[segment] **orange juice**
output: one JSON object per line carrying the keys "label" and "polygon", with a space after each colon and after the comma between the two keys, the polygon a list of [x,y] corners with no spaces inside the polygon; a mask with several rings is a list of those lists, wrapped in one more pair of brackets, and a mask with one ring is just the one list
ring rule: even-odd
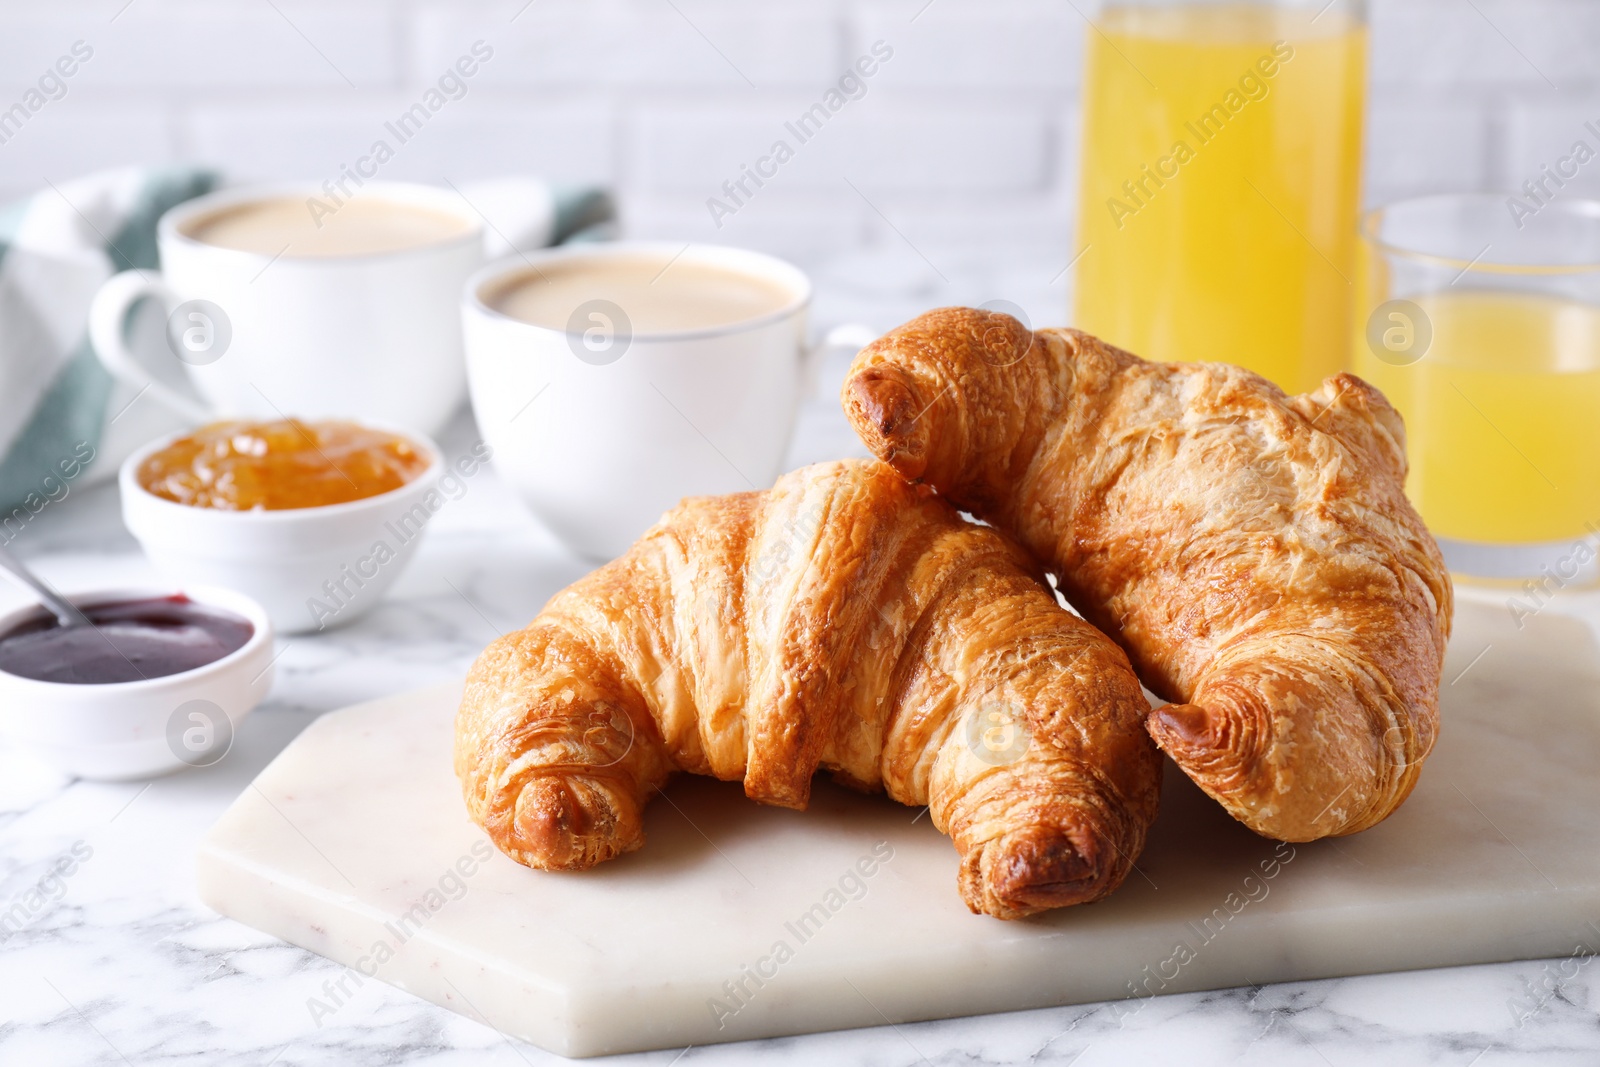
{"label": "orange juice", "polygon": [[1340,11],[1239,4],[1107,8],[1088,31],[1078,239],[1084,250],[1076,267],[1074,324],[1150,359],[1234,362],[1260,372],[1291,391],[1307,390],[1344,366],[1349,348],[1367,46],[1365,23]]}
{"label": "orange juice", "polygon": [[1506,545],[1558,541],[1587,535],[1600,519],[1600,307],[1541,293],[1468,289],[1411,298],[1431,322],[1432,338],[1422,358],[1408,366],[1393,366],[1376,358],[1363,339],[1356,342],[1355,371],[1382,390],[1405,417],[1410,463],[1407,491],[1434,534],[1455,540]]}

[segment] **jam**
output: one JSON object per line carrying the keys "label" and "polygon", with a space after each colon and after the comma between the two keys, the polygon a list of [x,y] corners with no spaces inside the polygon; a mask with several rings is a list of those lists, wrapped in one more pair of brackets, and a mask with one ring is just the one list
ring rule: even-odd
{"label": "jam", "polygon": [[403,436],[342,421],[305,422],[290,419],[270,422],[218,421],[179,439],[144,460],[137,473],[139,484],[153,494],[184,505],[234,511],[296,509],[343,503],[383,494],[407,484],[429,467],[428,455]]}
{"label": "jam", "polygon": [[43,611],[0,636],[0,671],[40,681],[75,684],[106,684],[169,676],[210,664],[242,648],[254,633],[254,626],[246,619],[220,609],[198,605],[183,595],[123,600],[81,606],[90,624],[63,628],[54,617]]}

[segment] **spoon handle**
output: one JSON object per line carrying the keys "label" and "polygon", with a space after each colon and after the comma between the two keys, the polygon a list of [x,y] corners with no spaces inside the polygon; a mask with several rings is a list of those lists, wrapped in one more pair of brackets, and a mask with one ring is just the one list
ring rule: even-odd
{"label": "spoon handle", "polygon": [[85,624],[88,620],[77,608],[53,590],[27,568],[3,546],[0,546],[0,568],[19,584],[31,590],[64,628]]}

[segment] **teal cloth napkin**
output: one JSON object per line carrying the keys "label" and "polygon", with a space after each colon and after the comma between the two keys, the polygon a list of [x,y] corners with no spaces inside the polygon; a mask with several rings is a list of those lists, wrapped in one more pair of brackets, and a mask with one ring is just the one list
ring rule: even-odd
{"label": "teal cloth napkin", "polygon": [[119,270],[157,267],[156,221],[169,207],[216,188],[218,175],[203,169],[145,171],[122,169],[54,186],[0,210],[0,513],[0,541],[10,541],[35,513],[66,494],[97,457],[114,387],[109,374],[101,367],[86,337],[86,316],[97,287]]}

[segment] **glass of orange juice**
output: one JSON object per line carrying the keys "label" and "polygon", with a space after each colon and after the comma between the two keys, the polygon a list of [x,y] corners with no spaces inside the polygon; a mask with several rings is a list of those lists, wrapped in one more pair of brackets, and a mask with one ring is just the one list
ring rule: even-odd
{"label": "glass of orange juice", "polygon": [[1346,364],[1351,319],[1353,266],[1358,215],[1368,38],[1364,4],[1351,0],[1229,2],[1113,0],[1098,7],[1087,29],[1074,325],[1151,359],[1234,362],[1259,372],[1292,392],[1310,389]]}
{"label": "glass of orange juice", "polygon": [[1381,389],[1405,418],[1410,466],[1406,490],[1437,538],[1453,571],[1468,578],[1513,580],[1523,585],[1522,607],[1534,611],[1559,589],[1594,583],[1600,518],[1600,202],[1551,195],[1542,202],[1487,194],[1424,197],[1375,210],[1363,220],[1357,273],[1359,330],[1355,342],[1354,371]]}

